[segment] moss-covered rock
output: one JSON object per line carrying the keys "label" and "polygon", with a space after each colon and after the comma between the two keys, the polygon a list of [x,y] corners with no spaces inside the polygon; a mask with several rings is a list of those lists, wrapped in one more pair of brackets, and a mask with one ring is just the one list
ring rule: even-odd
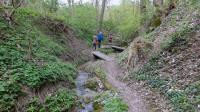
{"label": "moss-covered rock", "polygon": [[102,84],[104,84],[104,88],[108,90],[111,90],[112,89],[112,85],[108,82],[106,81]]}
{"label": "moss-covered rock", "polygon": [[94,110],[94,112],[102,112],[103,110],[103,105],[102,104],[98,102],[94,102],[93,106]]}
{"label": "moss-covered rock", "polygon": [[98,83],[97,78],[92,78],[88,79],[89,80],[85,83],[85,87],[95,91],[97,91],[98,87]]}

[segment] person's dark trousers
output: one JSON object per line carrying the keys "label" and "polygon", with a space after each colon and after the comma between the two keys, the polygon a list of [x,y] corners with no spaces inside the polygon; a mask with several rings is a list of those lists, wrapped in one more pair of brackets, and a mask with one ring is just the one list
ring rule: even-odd
{"label": "person's dark trousers", "polygon": [[94,42],[93,44],[93,49],[96,50],[96,46],[97,46]]}
{"label": "person's dark trousers", "polygon": [[98,48],[101,48],[101,40],[98,40]]}

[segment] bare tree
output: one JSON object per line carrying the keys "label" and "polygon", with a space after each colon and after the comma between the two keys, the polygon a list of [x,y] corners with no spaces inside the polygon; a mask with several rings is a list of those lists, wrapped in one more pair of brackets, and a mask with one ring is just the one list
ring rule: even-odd
{"label": "bare tree", "polygon": [[25,0],[2,0],[0,3],[0,4],[2,8],[1,8],[3,12],[1,16],[3,16],[5,20],[7,20],[10,25],[13,23],[14,23],[14,14],[16,9],[20,7],[21,7],[21,6],[24,1]]}
{"label": "bare tree", "polygon": [[161,7],[163,4],[163,0],[153,0],[153,3],[155,7]]}
{"label": "bare tree", "polygon": [[99,22],[99,0],[95,0],[95,4],[96,12],[96,21]]}
{"label": "bare tree", "polygon": [[141,13],[144,13],[146,11],[146,7],[145,0],[140,0],[140,7]]}
{"label": "bare tree", "polygon": [[82,5],[83,4],[82,0],[79,0],[79,5]]}
{"label": "bare tree", "polygon": [[103,30],[102,29],[102,26],[104,15],[106,5],[106,1],[108,0],[104,0],[102,1],[101,14],[99,20],[99,31]]}
{"label": "bare tree", "polygon": [[74,13],[74,0],[68,0],[68,3],[70,11],[70,12],[71,17]]}

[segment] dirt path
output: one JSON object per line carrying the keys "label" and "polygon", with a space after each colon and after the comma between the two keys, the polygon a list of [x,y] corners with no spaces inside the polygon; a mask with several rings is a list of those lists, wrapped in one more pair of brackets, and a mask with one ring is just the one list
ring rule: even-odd
{"label": "dirt path", "polygon": [[119,77],[123,75],[123,71],[120,67],[116,62],[117,61],[105,61],[104,65],[103,66],[107,73],[107,78],[108,80],[112,85],[114,87],[120,92],[125,102],[127,102],[127,103],[129,107],[129,111],[127,112],[149,112],[147,107],[148,107],[145,103],[141,95],[137,91],[137,90],[133,88],[135,87],[131,87],[131,88],[125,83],[118,80],[118,76]]}

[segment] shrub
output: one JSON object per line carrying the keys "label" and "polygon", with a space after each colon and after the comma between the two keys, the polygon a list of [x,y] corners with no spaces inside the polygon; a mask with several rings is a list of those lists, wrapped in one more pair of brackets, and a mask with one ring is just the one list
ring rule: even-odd
{"label": "shrub", "polygon": [[54,112],[69,111],[75,106],[76,102],[75,102],[77,98],[75,94],[75,91],[65,90],[60,90],[54,95],[46,98],[45,104],[49,111]]}

